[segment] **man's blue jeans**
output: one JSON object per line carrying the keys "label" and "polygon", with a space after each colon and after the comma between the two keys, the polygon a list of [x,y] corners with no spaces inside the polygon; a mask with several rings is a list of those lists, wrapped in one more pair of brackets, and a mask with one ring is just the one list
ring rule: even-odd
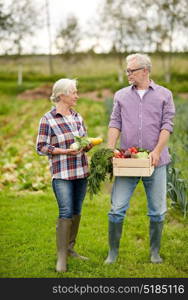
{"label": "man's blue jeans", "polygon": [[84,179],[69,180],[57,179],[53,179],[52,184],[53,190],[55,194],[57,201],[59,209],[59,218],[72,218],[74,214],[75,215],[79,215],[81,214],[82,204],[86,194],[87,184],[87,178],[82,178]]}
{"label": "man's blue jeans", "polygon": [[[151,221],[158,222],[163,221],[165,217],[165,213],[167,209],[166,202],[166,165],[164,166],[156,167],[153,173],[150,177],[142,177],[142,182],[143,182],[147,198],[148,215]],[[126,212],[129,207],[130,203],[130,199],[141,177],[119,177],[118,175],[115,179],[113,186],[111,198],[111,209],[108,215],[111,222],[117,223],[122,222],[125,216]]]}

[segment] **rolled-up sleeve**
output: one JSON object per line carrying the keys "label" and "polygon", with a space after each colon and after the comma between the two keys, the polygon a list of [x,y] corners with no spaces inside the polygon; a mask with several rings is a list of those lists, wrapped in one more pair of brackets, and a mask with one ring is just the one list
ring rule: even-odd
{"label": "rolled-up sleeve", "polygon": [[49,124],[46,118],[44,117],[40,119],[38,134],[36,144],[36,150],[39,155],[51,155],[55,147],[51,145],[50,146],[51,134],[51,129]]}
{"label": "rolled-up sleeve", "polygon": [[173,132],[173,128],[174,124],[173,121],[175,114],[175,107],[172,95],[172,93],[169,93],[169,94],[166,101],[165,102],[163,108],[163,114],[161,126],[161,130],[165,129],[169,131],[171,133]]}
{"label": "rolled-up sleeve", "polygon": [[121,112],[121,108],[118,100],[116,95],[115,93],[114,100],[113,110],[110,118],[109,127],[110,128],[116,128],[120,130],[120,132],[122,127]]}

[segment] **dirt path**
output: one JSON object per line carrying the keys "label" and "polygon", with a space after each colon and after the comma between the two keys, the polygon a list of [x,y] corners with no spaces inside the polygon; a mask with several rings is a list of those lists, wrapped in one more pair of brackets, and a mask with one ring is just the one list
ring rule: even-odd
{"label": "dirt path", "polygon": [[[50,98],[52,87],[52,85],[46,84],[47,85],[40,86],[34,89],[27,90],[22,93],[18,95],[18,98],[28,100],[34,100],[42,98]],[[79,93],[79,97],[82,98],[87,98],[91,99],[95,101],[103,101],[107,98],[113,97],[113,93],[108,89],[104,89],[99,91],[94,91],[83,93]]]}

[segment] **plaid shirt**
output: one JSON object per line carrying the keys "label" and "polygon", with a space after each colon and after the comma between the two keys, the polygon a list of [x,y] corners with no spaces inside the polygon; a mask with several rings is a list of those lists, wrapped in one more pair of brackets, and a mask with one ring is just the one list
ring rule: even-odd
{"label": "plaid shirt", "polygon": [[88,163],[86,154],[82,152],[74,156],[72,155],[52,155],[53,150],[55,147],[59,148],[66,149],[70,148],[70,145],[75,142],[74,136],[77,135],[82,136],[86,136],[86,129],[84,125],[82,117],[76,112],[72,110],[71,111],[72,116],[75,122],[71,125],[74,125],[75,130],[73,132],[72,126],[70,126],[65,117],[59,113],[56,112],[56,108],[54,108],[48,112],[42,117],[40,121],[38,134],[36,146],[37,153],[40,155],[47,155],[49,159],[50,167],[50,171],[53,178],[59,178],[67,180],[72,180],[86,177],[89,175],[88,170]]}

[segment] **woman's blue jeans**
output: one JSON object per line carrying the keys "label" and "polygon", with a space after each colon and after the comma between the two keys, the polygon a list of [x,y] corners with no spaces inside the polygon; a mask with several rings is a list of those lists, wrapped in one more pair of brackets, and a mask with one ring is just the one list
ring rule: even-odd
{"label": "woman's blue jeans", "polygon": [[52,181],[52,185],[54,193],[56,197],[59,209],[59,218],[72,218],[74,214],[75,215],[79,215],[81,214],[82,204],[86,194],[87,184],[87,178],[82,178],[84,179],[67,180],[59,179],[53,179]]}
{"label": "woman's blue jeans", "polygon": [[[150,177],[142,177],[142,182],[143,182],[147,198],[148,215],[151,221],[158,222],[163,221],[165,217],[165,213],[167,209],[166,202],[166,165],[162,166],[156,167],[153,173]],[[111,209],[108,215],[111,222],[118,223],[123,221],[126,212],[129,207],[130,203],[130,199],[141,177],[116,177],[113,186],[111,200]]]}

